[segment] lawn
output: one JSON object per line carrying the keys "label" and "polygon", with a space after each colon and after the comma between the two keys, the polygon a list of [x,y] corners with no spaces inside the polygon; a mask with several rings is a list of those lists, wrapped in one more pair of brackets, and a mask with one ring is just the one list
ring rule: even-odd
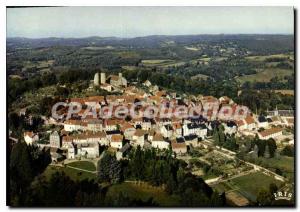
{"label": "lawn", "polygon": [[283,183],[282,182],[274,179],[274,178],[264,174],[261,172],[256,172],[247,175],[232,179],[228,184],[229,186],[238,188],[239,192],[251,200],[255,200],[259,192],[263,189],[264,189],[268,190],[271,183],[275,183],[278,187],[279,186]]}
{"label": "lawn", "polygon": [[86,161],[77,161],[75,162],[69,163],[66,165],[78,168],[83,169],[90,171],[96,171],[96,167],[95,166],[92,162]]}
{"label": "lawn", "polygon": [[108,199],[114,199],[117,194],[121,192],[125,195],[133,199],[140,199],[144,201],[146,201],[150,199],[148,198],[153,198],[154,202],[158,203],[161,206],[175,206],[180,205],[179,198],[176,196],[167,194],[161,187],[154,187],[145,182],[140,184],[137,184],[133,182],[123,182],[123,183],[110,186],[107,195]]}
{"label": "lawn", "polygon": [[97,178],[95,174],[81,171],[66,167],[62,167],[48,166],[44,172],[43,175],[48,179],[50,179],[51,175],[57,171],[59,172],[63,172],[73,180],[75,181],[78,180],[91,179],[97,180],[95,179]]}
{"label": "lawn", "polygon": [[264,174],[261,172],[254,172],[256,173],[251,173],[247,175],[235,178],[226,182],[223,182],[213,186],[213,189],[219,192],[219,193],[226,192],[233,190],[235,190],[248,199],[252,201],[255,201],[259,192],[263,189],[269,190],[269,186],[271,183],[275,183],[278,187],[282,185],[282,182],[274,179],[274,178]]}

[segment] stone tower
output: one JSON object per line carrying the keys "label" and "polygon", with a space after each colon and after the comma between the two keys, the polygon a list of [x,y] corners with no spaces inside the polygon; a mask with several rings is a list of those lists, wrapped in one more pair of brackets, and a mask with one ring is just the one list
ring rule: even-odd
{"label": "stone tower", "polygon": [[99,80],[100,82],[99,77],[99,73],[96,73],[94,76],[94,84],[95,86],[99,86]]}
{"label": "stone tower", "polygon": [[101,73],[101,84],[105,84],[106,82],[106,74],[105,73]]}

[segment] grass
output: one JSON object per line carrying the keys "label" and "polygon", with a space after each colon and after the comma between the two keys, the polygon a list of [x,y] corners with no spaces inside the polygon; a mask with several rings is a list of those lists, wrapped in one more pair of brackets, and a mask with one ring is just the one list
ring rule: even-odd
{"label": "grass", "polygon": [[149,66],[150,67],[154,66],[165,67],[165,68],[171,66],[180,66],[185,64],[186,63],[182,61],[168,60],[162,60],[159,59],[155,60],[142,60],[142,64],[145,66]]}
{"label": "grass", "polygon": [[282,79],[283,81],[284,76],[288,76],[294,74],[294,72],[293,70],[273,68],[269,68],[262,71],[260,71],[255,74],[249,75],[245,75],[237,78],[238,81],[242,83],[245,83],[246,81],[255,82],[270,82],[270,80],[276,76],[280,79]]}
{"label": "grass", "polygon": [[133,182],[123,182],[123,183],[110,186],[108,190],[107,195],[109,199],[114,199],[118,194],[122,192],[122,194],[128,196],[129,198],[136,199],[140,199],[144,201],[150,200],[149,199],[149,198],[153,198],[154,202],[158,203],[161,206],[178,206],[180,205],[179,198],[176,196],[167,194],[163,189],[162,187],[154,187],[144,182],[140,184],[137,184]]}
{"label": "grass", "polygon": [[69,163],[66,165],[70,166],[83,169],[90,171],[96,171],[96,167],[95,166],[92,162],[86,161],[77,161],[75,162]]}
{"label": "grass", "polygon": [[252,201],[256,200],[258,194],[262,189],[269,190],[269,186],[271,183],[275,183],[278,187],[282,185],[282,182],[275,179],[274,178],[264,174],[261,172],[255,172],[244,176],[238,177],[226,182],[223,182],[213,186],[213,189],[219,192],[219,193],[226,192],[234,190],[236,191],[248,199]]}
{"label": "grass", "polygon": [[97,178],[95,174],[86,172],[73,169],[72,168],[64,167],[48,166],[44,172],[43,175],[47,178],[45,179],[50,179],[51,175],[56,172],[63,172],[73,180],[75,181],[79,180],[78,181],[86,179],[92,180],[91,179],[97,180],[95,179]]}
{"label": "grass", "polygon": [[293,178],[294,172],[294,158],[292,157],[284,156],[280,156],[280,158],[272,158],[268,159],[264,158],[258,158],[257,161],[260,164],[264,167],[268,168],[269,169],[278,169],[280,170],[289,177],[292,178]]}
{"label": "grass", "polygon": [[252,200],[256,199],[256,198],[258,194],[262,189],[269,190],[269,187],[271,183],[275,183],[278,187],[279,186],[283,183],[279,181],[274,179],[274,178],[264,174],[261,172],[256,172],[247,175],[236,178],[230,181],[229,184],[237,187],[241,194]]}
{"label": "grass", "polygon": [[264,55],[256,56],[252,56],[244,57],[247,59],[251,61],[255,61],[262,62],[269,58],[286,58],[292,55],[284,54],[275,54],[273,55]]}
{"label": "grass", "polygon": [[156,65],[163,64],[167,63],[174,62],[174,60],[158,60],[160,59],[154,60],[155,59],[151,60],[142,60],[142,63],[146,65],[148,64],[151,65]]}

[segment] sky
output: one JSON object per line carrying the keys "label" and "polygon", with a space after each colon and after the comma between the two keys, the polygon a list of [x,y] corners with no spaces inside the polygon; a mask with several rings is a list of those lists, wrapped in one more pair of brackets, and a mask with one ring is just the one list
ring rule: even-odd
{"label": "sky", "polygon": [[48,7],[40,8],[36,7],[34,8],[7,8],[7,37],[27,37],[31,38],[54,37],[81,37],[96,36],[107,37],[111,36],[120,37],[134,37],[152,35],[176,35],[201,34],[293,34],[294,30],[294,18],[293,7]]}

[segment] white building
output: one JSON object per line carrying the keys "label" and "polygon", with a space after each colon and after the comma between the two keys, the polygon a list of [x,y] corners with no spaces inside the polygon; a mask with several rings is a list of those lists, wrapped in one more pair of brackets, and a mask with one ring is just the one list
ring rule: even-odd
{"label": "white building", "polygon": [[205,124],[188,123],[183,125],[183,136],[196,135],[199,137],[201,137],[203,140],[207,135],[207,126],[206,128]]}
{"label": "white building", "polygon": [[94,144],[90,144],[92,143],[88,144],[78,144],[77,147],[77,154],[81,156],[82,157],[84,157],[92,159],[99,157],[99,147],[98,143]]}
{"label": "white building", "polygon": [[112,135],[111,138],[110,146],[114,148],[115,148],[119,149],[123,147],[123,137],[122,135],[114,134],[116,135]]}
{"label": "white building", "polygon": [[24,139],[27,145],[31,145],[39,140],[39,138],[38,134],[31,132],[33,131],[27,131],[29,132],[24,132]]}
{"label": "white building", "polygon": [[162,126],[161,129],[161,134],[164,136],[162,137],[170,138],[173,134],[173,127],[169,124]]}
{"label": "white building", "polygon": [[258,132],[258,134],[259,138],[263,140],[267,140],[271,138],[276,139],[274,138],[278,138],[277,137],[282,135],[282,129],[280,128],[272,128],[265,130],[261,132]]}
{"label": "white building", "polygon": [[170,145],[169,142],[165,141],[162,135],[158,133],[156,134],[155,134],[151,143],[152,147],[160,149],[168,149]]}
{"label": "white building", "polygon": [[67,159],[75,159],[75,149],[73,144],[72,143],[68,145],[67,150]]}
{"label": "white building", "polygon": [[59,148],[61,147],[60,136],[57,131],[54,131],[54,132],[50,134],[49,141],[50,139],[50,145],[51,147],[55,147]]}

